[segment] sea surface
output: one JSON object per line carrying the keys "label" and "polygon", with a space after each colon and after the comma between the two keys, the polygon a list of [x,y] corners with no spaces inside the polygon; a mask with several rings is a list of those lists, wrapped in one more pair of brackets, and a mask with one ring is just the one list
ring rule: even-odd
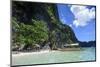
{"label": "sea surface", "polygon": [[73,62],[88,61],[95,61],[96,60],[96,56],[94,55],[96,55],[95,51],[95,47],[91,47],[87,48],[81,48],[81,50],[77,51],[57,51],[53,52],[51,51],[46,53],[36,54],[24,55],[26,56],[22,55],[24,56],[12,56],[12,65],[22,65],[37,64],[41,64],[56,63],[60,63],[67,62],[65,63],[69,62]]}

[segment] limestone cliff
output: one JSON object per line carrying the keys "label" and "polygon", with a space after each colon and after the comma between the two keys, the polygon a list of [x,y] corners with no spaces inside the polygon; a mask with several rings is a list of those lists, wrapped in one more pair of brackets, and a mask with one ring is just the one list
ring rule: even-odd
{"label": "limestone cliff", "polygon": [[[43,47],[46,43],[47,44],[52,48],[50,49],[56,49],[58,47],[60,48],[61,46],[67,43],[74,43],[78,42],[78,41],[72,29],[72,28],[67,25],[62,24],[62,23],[59,18],[58,9],[57,11],[57,6],[56,4],[44,3],[27,2],[23,2],[13,1],[12,4],[12,18],[16,18],[16,20],[17,22],[15,23],[24,23],[24,25],[32,25],[34,22],[31,20],[39,21],[43,21],[48,29],[47,34],[48,38],[43,41],[40,43],[37,44],[42,44]],[[33,42],[36,43],[38,42]],[[13,26],[14,28],[14,25]]]}

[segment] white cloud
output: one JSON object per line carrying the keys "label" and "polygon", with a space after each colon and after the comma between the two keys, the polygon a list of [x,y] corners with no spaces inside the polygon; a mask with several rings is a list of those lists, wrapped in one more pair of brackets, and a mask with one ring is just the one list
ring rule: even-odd
{"label": "white cloud", "polygon": [[70,27],[72,27],[72,24],[69,24]]}
{"label": "white cloud", "polygon": [[62,17],[61,20],[62,23],[65,24],[67,23],[65,19],[65,18]]}
{"label": "white cloud", "polygon": [[93,7],[90,9],[86,7],[88,6],[84,6],[72,5],[70,8],[70,9],[74,16],[75,20],[73,21],[73,25],[77,26],[75,27],[82,26],[86,26],[89,22],[90,21],[95,18],[95,8]]}

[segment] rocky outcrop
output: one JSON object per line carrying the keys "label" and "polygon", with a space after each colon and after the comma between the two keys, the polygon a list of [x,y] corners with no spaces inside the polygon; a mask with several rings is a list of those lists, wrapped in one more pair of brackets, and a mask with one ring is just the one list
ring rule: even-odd
{"label": "rocky outcrop", "polygon": [[[47,40],[42,43],[41,42],[41,47],[45,46],[45,43],[46,45],[49,41],[51,43],[47,44],[52,48],[50,49],[55,49],[59,47],[59,48],[63,45],[67,43],[74,43],[78,42],[78,41],[72,29],[72,28],[67,25],[63,24],[62,23],[59,18],[59,16],[56,4],[39,3],[27,2],[23,2],[13,1],[12,6],[12,17],[16,18],[19,24],[20,23],[24,23],[25,25],[29,25],[33,24],[32,20],[45,21],[43,22],[47,24],[46,25],[49,31],[48,32],[48,40]],[[39,42],[38,44],[40,44]]]}

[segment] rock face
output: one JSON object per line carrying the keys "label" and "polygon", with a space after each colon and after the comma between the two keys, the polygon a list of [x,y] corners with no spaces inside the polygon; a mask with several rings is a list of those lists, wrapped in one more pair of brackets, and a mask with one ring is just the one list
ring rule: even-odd
{"label": "rock face", "polygon": [[21,2],[21,1],[19,2],[17,1],[13,1],[12,6],[12,17],[16,18],[18,22],[23,23],[26,25],[31,25],[33,23],[32,20],[45,21],[43,22],[47,24],[46,25],[49,31],[48,32],[48,40],[47,40],[43,42],[42,43],[41,47],[42,47],[49,42],[51,42],[48,44],[52,50],[53,49],[61,48],[61,46],[67,43],[74,43],[78,42],[78,41],[72,29],[67,25],[61,24],[63,23],[59,20],[59,16],[56,4],[42,3],[25,2]]}

